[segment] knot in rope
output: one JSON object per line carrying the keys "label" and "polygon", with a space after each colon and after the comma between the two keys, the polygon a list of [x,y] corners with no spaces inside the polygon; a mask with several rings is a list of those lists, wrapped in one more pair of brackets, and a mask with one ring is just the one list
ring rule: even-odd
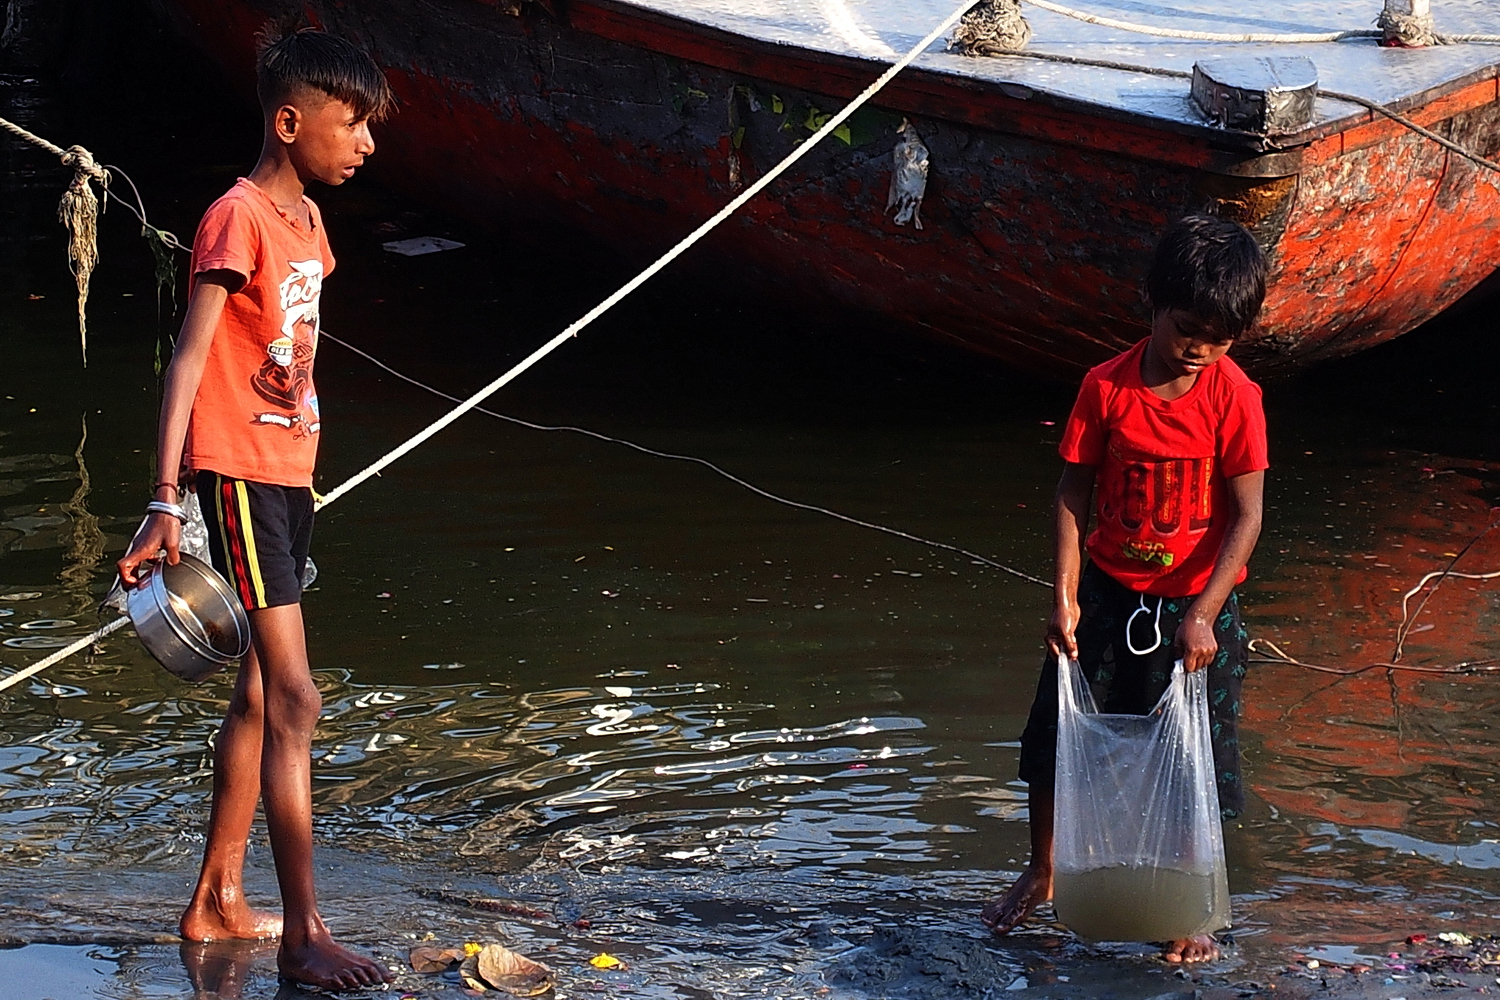
{"label": "knot in rope", "polygon": [[1436,33],[1432,13],[1406,13],[1393,9],[1388,4],[1377,17],[1375,23],[1382,33],[1381,45],[1389,47],[1402,47],[1413,48],[1444,44],[1448,41]]}
{"label": "knot in rope", "polygon": [[103,194],[108,195],[109,174],[84,147],[75,144],[62,153],[61,162],[74,170],[74,175],[59,203],[58,217],[69,233],[68,257],[71,271],[74,275],[78,293],[77,313],[83,362],[86,367],[86,309],[91,275],[98,261],[97,219],[100,209],[100,200],[89,181],[97,181]]}
{"label": "knot in rope", "polygon": [[109,184],[109,176],[107,171],[97,163],[92,153],[81,145],[73,145],[61,154],[60,160],[64,166],[75,168],[75,179],[80,174],[97,181],[103,186]]}
{"label": "knot in rope", "polygon": [[1031,37],[1032,32],[1029,24],[1021,14],[1020,0],[983,0],[962,17],[947,48],[968,56],[992,56],[1015,52],[1023,49]]}

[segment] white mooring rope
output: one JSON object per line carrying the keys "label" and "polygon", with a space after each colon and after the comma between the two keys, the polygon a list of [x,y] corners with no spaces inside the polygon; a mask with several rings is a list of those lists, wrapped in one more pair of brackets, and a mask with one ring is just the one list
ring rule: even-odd
{"label": "white mooring rope", "polygon": [[[512,368],[446,414],[322,497],[318,504],[319,509],[332,503],[460,418],[565,342],[576,335],[693,246],[841,126],[852,115],[945,34],[979,0],[966,0],[948,17],[784,159],[642,272],[579,319]],[[0,679],[0,692],[81,650],[122,627],[130,620],[124,616],[13,675]],[[51,150],[51,145],[17,127],[10,130]]]}
{"label": "white mooring rope", "polygon": [[478,391],[448,413],[324,496],[319,507],[326,506],[412,450],[461,417],[612,308],[713,230],[842,125],[847,119],[946,33],[979,0],[965,0],[956,10],[794,151],[651,265],[602,302],[511,369]]}
{"label": "white mooring rope", "polygon": [[1119,20],[1074,9],[1046,0],[1024,0],[1031,5],[1081,21],[1107,27],[1153,36],[1219,42],[1254,43],[1329,43],[1358,38],[1382,38],[1384,33],[1378,30],[1353,30],[1310,33],[1223,33],[1159,27]]}
{"label": "white mooring rope", "polygon": [[[1161,27],[1119,20],[1078,10],[1047,0],[1023,0],[1030,5],[1088,23],[1152,36],[1193,40],[1240,43],[1332,43],[1355,39],[1382,39],[1388,34],[1384,29],[1366,29],[1305,33],[1223,33]],[[1472,34],[1460,34],[1454,35],[1433,33],[1432,38],[1439,44],[1472,43],[1500,43],[1500,35]]]}

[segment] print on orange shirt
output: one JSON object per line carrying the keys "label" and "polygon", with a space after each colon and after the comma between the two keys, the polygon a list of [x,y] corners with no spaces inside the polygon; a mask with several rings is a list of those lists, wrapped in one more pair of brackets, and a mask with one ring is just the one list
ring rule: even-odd
{"label": "print on orange shirt", "polygon": [[194,400],[184,459],[189,468],[257,482],[295,487],[311,486],[322,420],[312,372],[320,333],[320,302],[324,281],[336,267],[316,205],[303,198],[313,225],[307,227],[282,214],[267,194],[243,178],[204,215],[193,245],[193,280],[206,271],[226,270],[242,277],[243,285],[227,297],[204,364],[202,380]]}
{"label": "print on orange shirt", "polygon": [[261,424],[276,424],[293,430],[296,437],[317,433],[320,428],[318,402],[312,382],[312,366],[319,330],[319,305],[323,275],[322,260],[289,261],[291,273],[279,286],[279,302],[284,315],[280,337],[268,344],[267,358],[251,378],[251,386],[258,395],[278,409],[255,413],[254,422]]}

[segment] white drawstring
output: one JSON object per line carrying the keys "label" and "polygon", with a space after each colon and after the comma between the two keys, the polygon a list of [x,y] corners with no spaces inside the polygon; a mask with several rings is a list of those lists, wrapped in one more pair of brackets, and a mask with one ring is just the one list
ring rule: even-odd
{"label": "white drawstring", "polygon": [[1153,625],[1155,636],[1155,642],[1147,649],[1137,649],[1134,644],[1132,634],[1134,620],[1141,614],[1151,612],[1145,601],[1146,594],[1139,594],[1140,607],[1134,611],[1127,620],[1126,631],[1126,637],[1127,647],[1132,654],[1142,656],[1152,653],[1162,645],[1163,638],[1160,626],[1163,598],[1159,596]]}

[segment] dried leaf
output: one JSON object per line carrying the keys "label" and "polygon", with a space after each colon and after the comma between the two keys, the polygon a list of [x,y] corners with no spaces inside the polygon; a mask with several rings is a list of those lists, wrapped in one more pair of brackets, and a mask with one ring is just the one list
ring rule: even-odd
{"label": "dried leaf", "polygon": [[487,985],[481,977],[478,971],[478,953],[470,955],[464,959],[460,967],[460,975],[463,983],[468,989],[483,993],[487,989]]}
{"label": "dried leaf", "polygon": [[626,963],[619,959],[606,953],[600,953],[589,960],[589,964],[594,967],[601,970],[616,969],[623,971],[628,967]]}
{"label": "dried leaf", "polygon": [[450,967],[453,963],[462,961],[465,956],[461,949],[424,945],[411,949],[410,962],[415,972],[424,974],[439,973]]}
{"label": "dried leaf", "polygon": [[545,993],[554,987],[554,977],[552,971],[546,966],[497,944],[489,944],[474,959],[480,978],[493,988],[518,996],[529,997]]}

